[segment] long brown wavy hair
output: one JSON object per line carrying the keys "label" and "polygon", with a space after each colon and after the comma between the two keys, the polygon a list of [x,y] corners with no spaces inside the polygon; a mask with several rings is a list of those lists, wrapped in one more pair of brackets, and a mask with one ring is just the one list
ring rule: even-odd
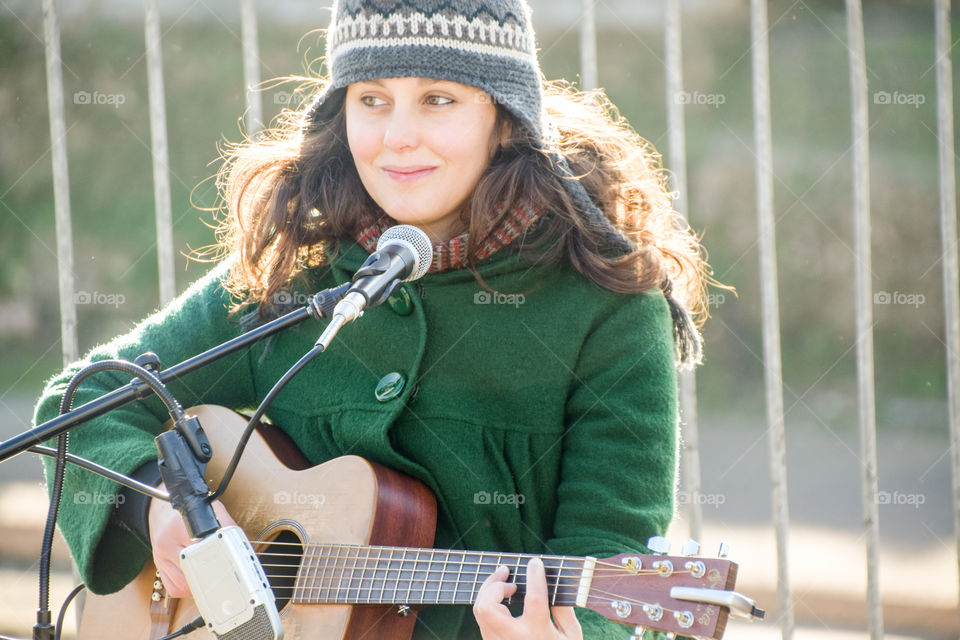
{"label": "long brown wavy hair", "polygon": [[[554,150],[560,152],[607,219],[637,247],[629,254],[611,256],[577,209],[546,154],[507,110],[497,105],[498,131],[508,133],[461,212],[462,231],[469,232],[468,263],[475,264],[479,240],[519,203],[528,202],[545,209],[538,241],[524,250],[536,253],[536,259],[548,263],[567,257],[574,267],[599,286],[624,293],[648,291],[671,279],[674,297],[689,310],[699,325],[707,318],[706,289],[709,274],[702,245],[682,216],[674,210],[659,152],[629,126],[602,91],[579,92],[563,81],[545,85],[544,108],[556,134]],[[278,313],[273,301],[304,269],[329,263],[338,250],[338,241],[354,237],[363,217],[384,215],[364,189],[347,145],[342,90],[335,117],[321,125],[307,121],[308,99],[301,108],[281,112],[275,127],[244,143],[227,147],[217,182],[227,212],[218,229],[218,252],[236,259],[225,285],[238,302],[233,311],[255,304],[264,320]],[[501,214],[491,221],[491,202]]]}

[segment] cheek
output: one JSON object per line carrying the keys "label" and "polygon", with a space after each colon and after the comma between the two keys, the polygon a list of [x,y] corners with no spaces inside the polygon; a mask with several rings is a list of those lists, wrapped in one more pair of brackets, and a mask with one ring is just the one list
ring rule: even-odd
{"label": "cheek", "polygon": [[353,120],[348,116],[346,129],[347,131],[347,141],[350,151],[358,170],[363,171],[363,165],[371,163],[375,158],[379,148],[377,135],[373,127],[366,126]]}
{"label": "cheek", "polygon": [[[457,163],[462,170],[475,176],[480,174],[489,164],[493,126],[493,120],[476,126],[460,123],[436,139],[437,148],[443,156]],[[466,120],[468,123],[477,121]]]}

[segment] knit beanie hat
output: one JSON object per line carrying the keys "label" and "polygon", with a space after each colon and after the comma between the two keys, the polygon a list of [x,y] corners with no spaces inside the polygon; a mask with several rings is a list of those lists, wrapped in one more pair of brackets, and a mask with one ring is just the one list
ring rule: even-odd
{"label": "knit beanie hat", "polygon": [[[317,124],[330,120],[340,108],[345,88],[353,83],[383,78],[420,77],[451,81],[481,89],[513,115],[526,130],[534,145],[545,152],[594,238],[598,238],[604,249],[618,255],[631,252],[634,245],[612,225],[592,200],[561,154],[553,150],[550,131],[543,112],[543,75],[538,62],[530,8],[525,0],[335,0],[326,39],[326,63],[331,81],[308,109],[307,122]],[[696,364],[700,359],[700,336],[687,311],[673,298],[669,279],[661,287],[671,307],[679,362]]]}

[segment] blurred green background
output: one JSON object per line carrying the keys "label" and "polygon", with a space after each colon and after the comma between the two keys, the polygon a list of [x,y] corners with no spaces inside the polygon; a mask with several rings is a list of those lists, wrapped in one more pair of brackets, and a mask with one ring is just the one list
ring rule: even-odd
{"label": "blurred green background", "polygon": [[[863,629],[864,568],[857,424],[850,87],[843,1],[772,0],[768,3],[778,260],[792,567],[799,618],[837,638],[832,625]],[[955,620],[957,579],[948,447],[932,1],[867,0],[864,7],[869,108],[876,390],[880,492],[910,498],[914,504],[880,503],[884,601],[902,606],[887,624],[913,637],[952,638],[938,620]],[[763,391],[748,0],[683,0],[683,42],[689,221],[703,237],[717,279],[738,291],[714,290],[710,318],[705,327],[706,359],[697,374],[704,493],[705,545],[725,535],[741,554],[743,587],[770,608],[776,602]],[[142,3],[125,0],[59,1],[77,291],[100,303],[78,306],[81,352],[128,329],[159,305]],[[61,368],[53,192],[41,5],[35,0],[0,0],[0,403],[0,441],[23,430],[45,379]],[[220,144],[240,141],[244,100],[239,5],[235,0],[166,0],[160,4],[178,292],[208,269],[184,255],[213,242],[214,183]],[[633,126],[668,158],[662,0],[597,0],[600,83]],[[330,19],[324,2],[257,0],[263,105],[268,119],[285,107],[296,84],[274,86],[268,79],[303,72],[323,51],[317,29]],[[545,75],[577,81],[579,65],[578,0],[531,0]],[[31,613],[35,524],[6,593],[22,595],[8,610]],[[28,455],[0,466],[0,483],[21,479],[38,486],[39,465]],[[825,581],[815,561],[826,550],[837,575]],[[6,624],[0,601],[0,631],[25,629],[30,616]],[[685,506],[671,537],[683,535]],[[11,530],[0,508],[0,533]],[[914,589],[918,573],[930,588]]]}
{"label": "blurred green background", "polygon": [[[850,94],[843,3],[772,2],[769,7],[778,256],[786,402],[790,407],[791,389],[811,390],[804,404],[826,403],[822,415],[835,416],[838,429],[853,425],[855,371],[853,297]],[[897,426],[900,400],[927,416],[914,427],[931,428],[945,420],[945,371],[938,215],[933,14],[926,2],[869,2],[865,10],[870,116],[874,291],[913,295],[911,304],[874,305],[879,426]],[[62,39],[77,291],[110,295],[123,304],[87,304],[78,308],[81,351],[120,333],[158,305],[147,88],[142,21],[74,11],[63,18]],[[699,395],[705,411],[723,411],[734,396],[740,409],[762,411],[762,379],[748,12],[745,2],[718,2],[714,7],[684,13],[684,86],[692,96],[708,96],[686,107],[690,224],[704,236],[717,279],[738,289],[738,297],[718,289],[706,331],[706,364],[699,372]],[[0,11],[0,312],[1,391],[33,397],[60,362],[53,198],[41,18],[37,10],[20,13]],[[196,208],[214,206],[218,142],[240,140],[239,119],[244,110],[239,10],[220,13],[195,5],[178,20],[164,22],[163,47],[178,292],[207,268],[181,255],[212,242],[211,215]],[[621,15],[602,2],[598,10],[600,82],[638,132],[667,154],[662,26],[654,19]],[[260,10],[261,78],[300,73],[323,49],[318,36],[303,33],[327,22],[326,10],[312,24],[296,19],[272,20],[269,11]],[[548,3],[534,4],[545,75],[577,80],[579,63],[577,21],[565,25],[550,14]],[[268,117],[277,114],[293,85],[264,89],[263,104]],[[75,92],[122,96],[122,105],[74,103]],[[887,92],[898,105],[874,101],[875,92]]]}

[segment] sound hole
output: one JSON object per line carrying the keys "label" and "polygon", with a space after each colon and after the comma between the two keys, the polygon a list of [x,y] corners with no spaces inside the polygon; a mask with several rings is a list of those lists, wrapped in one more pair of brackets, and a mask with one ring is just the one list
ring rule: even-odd
{"label": "sound hole", "polygon": [[283,609],[289,602],[292,597],[297,573],[303,554],[303,545],[301,539],[291,530],[282,530],[273,540],[260,546],[258,556],[263,567],[275,596],[278,611]]}

